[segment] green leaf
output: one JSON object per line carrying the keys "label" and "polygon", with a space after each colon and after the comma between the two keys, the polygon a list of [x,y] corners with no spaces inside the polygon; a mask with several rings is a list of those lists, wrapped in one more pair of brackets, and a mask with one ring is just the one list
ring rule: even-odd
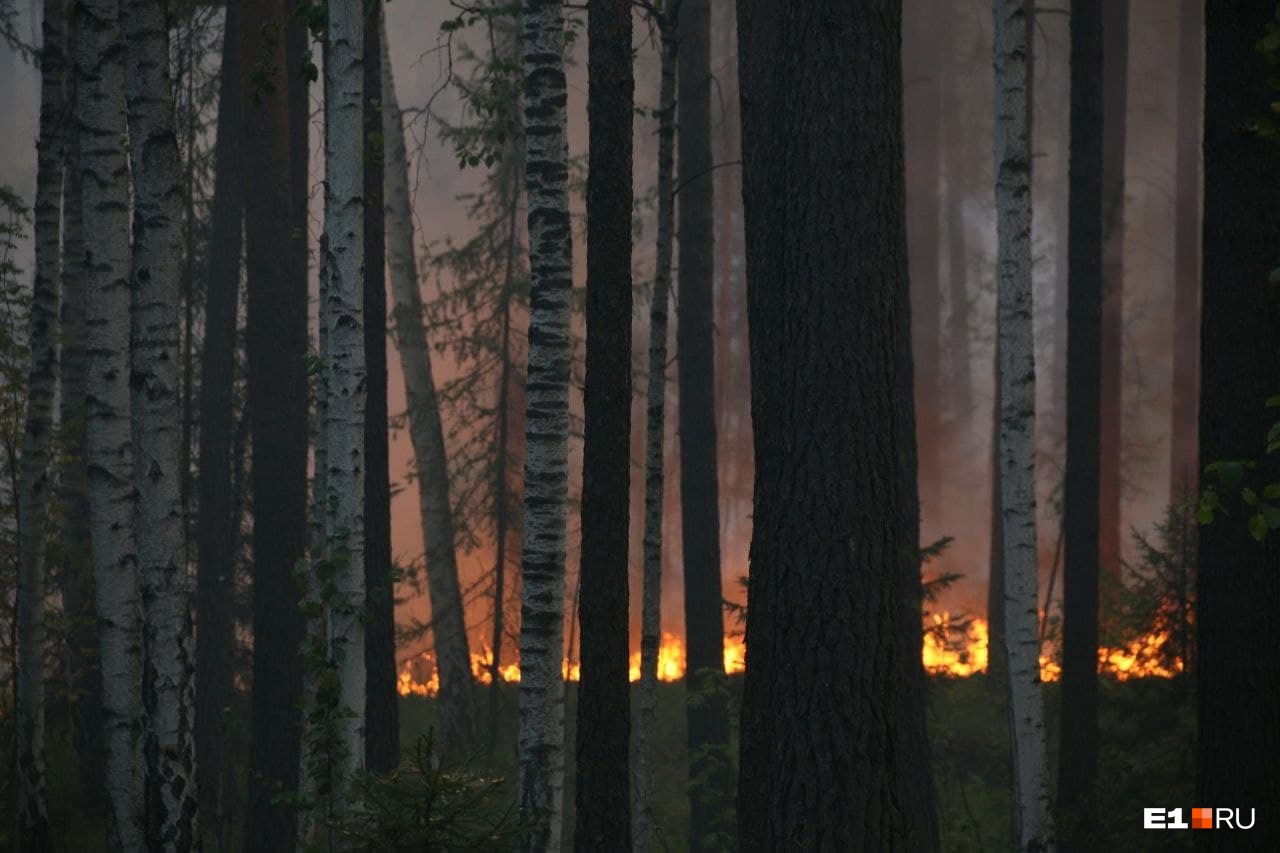
{"label": "green leaf", "polygon": [[1267,408],[1280,408],[1280,395],[1276,395],[1268,398],[1265,404]]}
{"label": "green leaf", "polygon": [[1271,483],[1264,487],[1263,494],[1263,498],[1270,500],[1276,500],[1280,499],[1280,483]]}
{"label": "green leaf", "polygon": [[1263,541],[1266,537],[1270,529],[1265,519],[1261,513],[1257,513],[1250,517],[1248,524],[1248,528],[1251,535],[1258,541]]}
{"label": "green leaf", "polygon": [[1264,519],[1269,528],[1273,530],[1280,528],[1280,506],[1268,504],[1263,504],[1259,509],[1259,513]]}
{"label": "green leaf", "polygon": [[1258,501],[1258,497],[1255,491],[1252,488],[1246,487],[1241,492],[1241,498],[1246,505],[1253,506],[1257,505]]}

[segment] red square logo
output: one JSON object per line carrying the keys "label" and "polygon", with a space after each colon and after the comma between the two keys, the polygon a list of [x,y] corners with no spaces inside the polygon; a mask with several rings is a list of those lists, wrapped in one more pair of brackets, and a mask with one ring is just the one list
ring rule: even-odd
{"label": "red square logo", "polygon": [[1193,829],[1213,829],[1213,808],[1193,808],[1192,811],[1191,825]]}

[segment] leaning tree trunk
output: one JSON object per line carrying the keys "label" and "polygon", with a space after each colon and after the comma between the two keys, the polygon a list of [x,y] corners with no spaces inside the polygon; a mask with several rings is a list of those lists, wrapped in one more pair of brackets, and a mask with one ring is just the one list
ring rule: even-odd
{"label": "leaning tree trunk", "polygon": [[938,840],[925,732],[915,440],[902,143],[901,13],[896,0],[856,4],[835,0],[795,4],[774,0],[740,0],[738,10],[752,394],[756,472],[746,644],[748,655],[742,706],[738,833],[741,849],[937,850]]}
{"label": "leaning tree trunk", "polygon": [[137,556],[143,611],[143,698],[148,721],[145,744],[148,839],[164,849],[185,850],[196,844],[198,807],[193,732],[194,718],[193,631],[185,554],[180,386],[180,329],[182,222],[181,166],[174,126],[167,23],[162,6],[149,0],[123,0],[122,27],[127,46],[125,76],[134,198],[134,236],[131,325],[132,371],[129,384],[132,403]]}
{"label": "leaning tree trunk", "polygon": [[527,403],[520,665],[521,669],[518,746],[519,808],[526,831],[521,843],[524,851],[559,850],[563,815],[564,686],[561,673],[563,651],[570,372],[571,224],[568,208],[568,173],[564,21],[562,0],[528,0],[523,13],[523,65],[527,206],[531,279]]}
{"label": "leaning tree trunk", "polygon": [[[1270,177],[1280,161],[1277,142],[1246,130],[1273,99],[1274,68],[1253,47],[1274,20],[1275,4],[1265,0],[1206,3],[1204,12],[1205,61],[1203,274],[1200,364],[1203,377],[1199,409],[1200,466],[1223,460],[1258,460],[1258,483],[1280,483],[1280,451],[1261,456],[1269,432],[1280,417],[1265,401],[1280,393],[1280,302],[1268,280],[1277,264],[1276,235],[1280,233],[1280,188]],[[1280,752],[1280,729],[1274,697],[1280,692],[1280,644],[1275,643],[1280,582],[1280,531],[1272,524],[1264,542],[1255,541],[1246,522],[1255,509],[1217,517],[1199,529],[1195,667],[1197,680],[1196,801],[1256,807],[1256,826],[1248,832],[1196,832],[1197,850],[1268,851],[1280,848],[1280,819],[1273,804],[1280,802],[1280,781],[1275,762]]]}
{"label": "leaning tree trunk", "polygon": [[30,369],[20,472],[19,509],[18,639],[16,683],[19,838],[23,849],[44,850],[50,845],[46,798],[45,749],[45,531],[54,392],[57,380],[60,235],[65,153],[67,66],[66,0],[45,0],[42,26],[40,132],[37,148],[37,181],[35,207],[35,275],[31,300],[30,333]]}
{"label": "leaning tree trunk", "polygon": [[674,209],[673,181],[675,124],[676,22],[680,0],[675,0],[661,18],[661,75],[658,114],[657,238],[654,283],[650,313],[648,362],[640,677],[634,738],[634,792],[633,851],[645,853],[654,847],[655,819],[654,808],[657,669],[661,635],[661,597],[663,528],[665,409],[667,385],[668,306],[670,295]]}
{"label": "leaning tree trunk", "polygon": [[1035,391],[1031,235],[1032,222],[1029,132],[1031,101],[1028,68],[1029,27],[1025,0],[996,0],[993,4],[995,84],[995,155],[998,250],[998,300],[1000,407],[1000,480],[1004,574],[1005,656],[1010,681],[1009,700],[1019,850],[1039,851],[1053,848],[1043,696],[1039,667],[1038,576],[1035,485]]}
{"label": "leaning tree trunk", "polygon": [[1101,326],[1103,297],[1102,76],[1102,5],[1100,0],[1073,0],[1071,11],[1071,79],[1068,226],[1069,233],[1066,392],[1066,459],[1063,490],[1063,634],[1060,737],[1057,817],[1064,848],[1089,848],[1096,815],[1095,792],[1098,748],[1097,677],[1099,553]]}
{"label": "leaning tree trunk", "polygon": [[447,750],[467,742],[473,731],[473,689],[470,660],[454,544],[455,535],[443,425],[434,381],[415,256],[412,208],[409,187],[408,162],[403,126],[384,36],[382,60],[383,98],[383,134],[386,146],[386,193],[388,260],[393,300],[393,339],[398,350],[405,387],[410,437],[416,460],[421,524],[426,554],[425,558],[443,718],[442,746]]}
{"label": "leaning tree trunk", "polygon": [[632,63],[632,12],[630,0],[590,0],[588,7],[588,102],[587,253],[585,421],[581,523],[580,609],[582,648],[577,720],[576,845],[579,850],[626,849],[630,842],[629,738],[630,730],[628,571],[632,378],[631,371],[632,146],[634,79]]}
{"label": "leaning tree trunk", "polygon": [[76,0],[76,121],[79,140],[88,289],[87,306],[87,456],[89,469],[91,533],[98,616],[101,629],[100,661],[103,683],[103,713],[106,736],[107,835],[109,847],[135,851],[143,846],[144,819],[142,757],[141,616],[134,532],[133,451],[130,432],[130,211],[128,162],[122,142],[126,137],[124,52],[116,0]]}
{"label": "leaning tree trunk", "polygon": [[365,696],[366,680],[364,636],[365,578],[365,541],[364,537],[366,372],[363,311],[364,242],[363,162],[363,46],[364,12],[360,0],[329,0],[326,35],[325,74],[325,251],[321,259],[327,286],[321,317],[327,337],[322,380],[325,386],[325,418],[326,558],[333,563],[333,591],[322,595],[327,621],[328,661],[339,686],[332,712],[336,715],[336,741],[331,759],[329,805],[332,815],[340,818],[348,812],[347,787],[354,774],[364,767]]}
{"label": "leaning tree trunk", "polygon": [[677,331],[678,426],[687,668],[686,673],[691,845],[696,848],[732,831],[732,765],[728,754],[729,728],[723,665],[723,622],[715,396],[715,338],[713,301],[714,249],[711,125],[710,0],[683,0],[679,9],[677,102],[679,185]]}
{"label": "leaning tree trunk", "polygon": [[[241,64],[237,31],[240,6],[235,0],[228,0],[226,11],[215,144],[214,184],[205,303],[205,324],[199,388],[197,574],[196,735],[197,764],[203,781],[200,787],[201,809],[206,826],[224,814],[233,781],[224,747],[231,733],[228,704],[233,696],[235,629],[232,598],[236,533],[232,521],[231,459],[234,407],[233,400],[244,205],[242,162],[242,101],[239,80]],[[220,818],[214,830],[221,839],[226,830]]]}

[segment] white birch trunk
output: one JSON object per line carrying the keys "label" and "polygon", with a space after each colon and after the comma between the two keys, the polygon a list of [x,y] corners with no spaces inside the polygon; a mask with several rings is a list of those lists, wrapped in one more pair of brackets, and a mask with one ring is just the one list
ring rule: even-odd
{"label": "white birch trunk", "polygon": [[661,626],[661,594],[663,534],[665,412],[668,328],[674,212],[673,172],[675,124],[676,24],[679,0],[675,0],[671,9],[663,12],[660,24],[662,42],[659,117],[657,242],[654,286],[650,311],[650,332],[648,364],[642,599],[641,658],[635,730],[633,849],[638,853],[648,853],[654,842],[654,755],[657,673]]}
{"label": "white birch trunk", "polygon": [[122,0],[121,20],[126,50],[125,79],[134,197],[131,334],[132,366],[131,394],[136,498],[136,546],[143,615],[143,695],[148,724],[145,743],[148,837],[157,850],[187,850],[198,840],[194,723],[194,644],[190,592],[184,553],[180,395],[180,258],[182,254],[182,197],[181,165],[174,126],[167,23],[163,6],[151,0]]}
{"label": "white birch trunk", "polygon": [[440,694],[446,740],[464,737],[472,729],[472,679],[470,657],[454,543],[455,531],[449,491],[448,470],[443,425],[434,381],[415,256],[413,224],[404,133],[384,31],[382,39],[383,92],[382,96],[385,167],[384,176],[388,264],[393,300],[393,338],[399,354],[405,386],[409,432],[416,461],[421,524],[437,666],[440,676]]}
{"label": "white birch trunk", "polygon": [[37,183],[35,205],[35,267],[30,320],[30,366],[25,427],[20,466],[19,509],[19,551],[16,698],[20,840],[24,848],[43,849],[49,844],[45,772],[45,614],[45,528],[49,481],[49,462],[53,403],[58,367],[58,296],[61,210],[65,156],[67,57],[65,0],[46,0],[42,27],[40,133],[37,149]]}
{"label": "white birch trunk", "polygon": [[527,208],[531,279],[527,404],[520,662],[521,670],[518,743],[519,807],[526,830],[521,846],[526,852],[559,850],[563,816],[564,728],[564,686],[562,674],[568,466],[571,264],[571,226],[568,208],[563,3],[559,0],[528,0],[523,9],[523,67]]}
{"label": "white birch trunk", "polygon": [[364,640],[364,478],[365,358],[363,336],[363,4],[358,0],[330,0],[325,68],[325,221],[327,293],[321,312],[327,350],[323,364],[326,404],[323,425],[328,553],[335,567],[332,595],[323,595],[328,604],[329,659],[339,679],[337,754],[333,757],[331,813],[340,818],[348,809],[346,789],[353,773],[363,768],[366,676]]}
{"label": "white birch trunk", "polygon": [[1038,851],[1053,849],[1042,687],[1038,659],[1038,578],[1035,491],[1035,374],[1032,317],[1031,201],[1029,131],[1031,100],[1028,84],[1028,22],[1024,0],[994,0],[995,124],[995,156],[998,229],[998,287],[1000,394],[999,464],[1001,481],[1005,588],[1005,639],[1010,685],[1010,711],[1019,850]]}
{"label": "white birch trunk", "polygon": [[137,850],[143,848],[144,816],[142,759],[141,616],[134,532],[133,452],[130,421],[130,210],[123,57],[118,0],[75,0],[76,127],[79,138],[87,281],[87,448],[91,539],[100,635],[100,666],[102,675],[108,846],[112,849]]}

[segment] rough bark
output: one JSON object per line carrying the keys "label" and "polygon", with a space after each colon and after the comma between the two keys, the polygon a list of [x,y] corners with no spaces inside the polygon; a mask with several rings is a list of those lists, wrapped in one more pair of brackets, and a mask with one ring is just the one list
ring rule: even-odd
{"label": "rough bark", "polygon": [[638,853],[648,853],[656,844],[654,804],[657,670],[661,633],[661,615],[664,496],[665,407],[667,388],[668,315],[670,295],[674,209],[674,165],[676,62],[677,57],[676,22],[680,0],[675,0],[659,21],[661,37],[661,76],[658,113],[657,232],[653,296],[650,307],[647,391],[640,682],[638,687],[634,745],[634,813],[632,849]]}
{"label": "rough bark", "polygon": [[28,377],[26,413],[19,478],[19,562],[17,600],[16,732],[17,748],[19,839],[24,850],[44,850],[50,846],[45,777],[45,639],[46,517],[54,393],[57,381],[61,209],[65,160],[67,64],[66,0],[45,0],[40,57],[41,89],[35,208],[35,270],[30,309],[30,369]]}
{"label": "rough bark", "polygon": [[99,624],[106,754],[107,828],[108,846],[118,849],[141,849],[144,836],[142,752],[143,718],[141,679],[142,632],[134,528],[133,450],[130,432],[129,349],[130,325],[130,263],[129,170],[122,140],[126,138],[124,51],[119,22],[119,3],[112,0],[76,0],[76,122],[79,138],[87,279],[87,448],[91,537]]}
{"label": "rough bark", "polygon": [[738,803],[739,844],[747,850],[806,849],[937,850],[938,841],[924,721],[924,676],[920,661],[920,563],[902,141],[901,6],[893,0],[855,5],[834,0],[797,5],[771,0],[740,0],[738,7],[753,415],[756,470]]}
{"label": "rough bark", "polygon": [[373,0],[366,4],[363,43],[363,136],[365,147],[363,178],[364,212],[364,339],[367,375],[367,396],[364,439],[366,462],[365,497],[365,581],[368,603],[365,655],[366,675],[366,764],[373,772],[389,772],[399,765],[399,720],[396,684],[394,589],[392,578],[391,507],[387,397],[387,315],[384,183],[384,149],[381,107],[382,72],[381,63],[382,3]]}
{"label": "rough bark", "polygon": [[1124,274],[1124,216],[1129,0],[1109,0],[1102,5],[1102,156],[1102,274],[1100,410],[1099,527],[1100,570],[1117,579],[1121,576],[1122,426],[1122,357]]}
{"label": "rough bark", "polygon": [[325,189],[324,212],[326,249],[321,259],[327,286],[321,317],[327,338],[322,368],[326,396],[325,417],[326,558],[333,562],[333,593],[323,598],[326,607],[328,663],[338,678],[336,754],[331,756],[330,813],[339,818],[347,813],[347,785],[365,761],[365,531],[364,527],[366,372],[364,325],[363,75],[364,15],[361,0],[329,0],[325,60]]}
{"label": "rough bark", "polygon": [[180,316],[181,306],[182,200],[181,163],[174,126],[168,31],[163,8],[150,0],[123,0],[121,20],[126,49],[125,80],[134,198],[131,333],[132,371],[130,380],[136,500],[136,544],[143,617],[143,698],[148,722],[145,745],[148,843],[165,850],[188,850],[197,840],[197,774],[193,742],[194,682],[193,663],[194,641],[186,563],[182,505],[181,348]]}
{"label": "rough bark", "polygon": [[710,9],[709,0],[683,0],[679,10],[678,34],[679,42],[677,91],[678,203],[677,377],[680,403],[678,412],[686,645],[686,675],[691,823],[691,845],[723,844],[732,831],[732,769],[728,753],[729,729],[723,669],[723,622],[720,554],[715,401],[715,337],[713,300],[714,248],[711,125]]}
{"label": "rough bark", "polygon": [[576,725],[577,751],[575,847],[579,850],[626,849],[630,842],[629,736],[630,732],[629,645],[629,535],[631,404],[631,317],[632,171],[634,80],[632,61],[632,12],[630,0],[590,0],[588,7],[588,118],[590,135],[586,197],[587,217],[586,371],[584,397],[585,437],[583,461],[580,617],[582,649]]}
{"label": "rough bark", "polygon": [[241,77],[245,99],[244,132],[245,224],[247,291],[248,416],[252,424],[251,495],[253,510],[253,624],[254,644],[248,805],[244,838],[248,851],[276,851],[292,847],[296,831],[296,811],[286,796],[296,791],[300,744],[301,665],[298,651],[302,637],[299,588],[293,571],[307,549],[307,387],[305,369],[307,341],[305,266],[298,269],[296,241],[305,240],[305,231],[295,233],[295,159],[305,156],[305,148],[292,152],[288,85],[300,69],[287,59],[283,37],[286,14],[284,0],[268,0],[241,17]]}
{"label": "rough bark", "polygon": [[1102,3],[1098,0],[1072,0],[1071,77],[1068,232],[1069,236],[1066,451],[1063,515],[1063,658],[1058,805],[1059,831],[1063,848],[1086,848],[1096,823],[1097,725],[1097,671],[1099,552],[1101,322],[1103,294],[1102,77]]}
{"label": "rough bark", "polygon": [[[1202,386],[1199,412],[1200,466],[1221,460],[1258,459],[1278,409],[1265,407],[1265,399],[1280,392],[1280,305],[1267,279],[1277,264],[1275,237],[1280,231],[1280,199],[1275,182],[1262,178],[1273,173],[1280,159],[1275,141],[1261,138],[1248,129],[1249,123],[1263,116],[1274,97],[1270,81],[1275,72],[1253,48],[1275,13],[1275,4],[1261,0],[1207,3],[1204,11],[1205,52],[1203,304],[1200,341]],[[1257,808],[1257,824],[1250,832],[1195,832],[1198,850],[1268,851],[1280,847],[1280,822],[1271,804],[1280,802],[1280,780],[1274,771],[1280,751],[1280,712],[1273,698],[1280,690],[1280,647],[1274,640],[1278,628],[1275,603],[1280,593],[1280,542],[1274,529],[1263,544],[1250,537],[1245,522],[1249,513],[1232,513],[1200,527],[1197,599],[1197,682],[1196,801]],[[1269,454],[1259,464],[1260,483],[1280,483],[1280,453]]]}
{"label": "rough bark", "polygon": [[[196,720],[196,758],[203,782],[200,786],[201,810],[207,826],[224,813],[233,780],[223,746],[230,737],[230,703],[233,692],[234,619],[232,601],[235,536],[231,511],[231,454],[234,409],[233,395],[244,212],[240,55],[237,35],[240,6],[233,0],[228,0],[226,11],[215,144],[214,183],[204,317],[205,321],[199,388],[197,573]],[[225,831],[219,819],[216,829],[220,835]]]}
{"label": "rough bark", "polygon": [[1203,0],[1182,0],[1179,5],[1180,29],[1178,55],[1175,179],[1173,350],[1170,456],[1170,504],[1178,504],[1199,489],[1197,461],[1197,405],[1199,393],[1198,351],[1196,345],[1199,320],[1201,175],[1200,168],[1202,134],[1203,66]]}
{"label": "rough bark", "polygon": [[1004,583],[1005,653],[1010,684],[1009,703],[1019,850],[1031,852],[1053,848],[1043,696],[1039,667],[1038,570],[1036,531],[1035,463],[1035,378],[1033,322],[1029,121],[1031,105],[1028,69],[1028,18],[1024,0],[996,0],[993,4],[995,84],[995,156],[998,247],[997,268],[998,282],[1000,413],[1000,481]]}
{"label": "rough bark", "polygon": [[443,427],[423,315],[423,305],[416,262],[407,155],[403,125],[384,37],[382,66],[383,92],[383,134],[386,146],[387,257],[394,305],[392,335],[399,354],[406,395],[409,432],[416,462],[421,525],[426,553],[425,558],[443,716],[442,746],[447,750],[464,746],[473,734],[473,686],[455,548],[455,529],[449,490],[448,469]]}
{"label": "rough bark", "polygon": [[568,210],[568,173],[563,3],[558,0],[528,0],[523,9],[523,67],[527,208],[531,280],[528,365],[520,658],[521,670],[518,743],[519,808],[526,831],[520,846],[526,851],[559,850],[563,816],[564,688],[562,673],[568,467],[571,265],[571,223]]}

